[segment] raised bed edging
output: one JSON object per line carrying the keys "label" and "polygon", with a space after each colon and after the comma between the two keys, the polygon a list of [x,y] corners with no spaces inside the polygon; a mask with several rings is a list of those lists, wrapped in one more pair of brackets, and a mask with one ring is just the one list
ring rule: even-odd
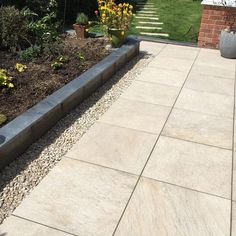
{"label": "raised bed edging", "polygon": [[0,129],[0,169],[1,169],[10,163],[26,150],[29,146],[49,130],[53,125],[90,95],[113,75],[124,65],[139,53],[140,43],[137,39],[130,37],[125,45],[115,51],[81,75],[38,103],[34,106],[1,128]]}

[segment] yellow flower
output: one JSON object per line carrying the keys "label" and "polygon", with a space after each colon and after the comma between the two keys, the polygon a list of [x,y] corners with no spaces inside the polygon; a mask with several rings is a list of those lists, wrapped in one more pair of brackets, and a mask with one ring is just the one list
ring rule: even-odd
{"label": "yellow flower", "polygon": [[124,36],[125,32],[123,31],[122,30],[121,35]]}
{"label": "yellow flower", "polygon": [[20,71],[20,73],[25,71],[27,68],[27,66],[19,63],[18,62],[15,66],[15,68],[19,73]]}

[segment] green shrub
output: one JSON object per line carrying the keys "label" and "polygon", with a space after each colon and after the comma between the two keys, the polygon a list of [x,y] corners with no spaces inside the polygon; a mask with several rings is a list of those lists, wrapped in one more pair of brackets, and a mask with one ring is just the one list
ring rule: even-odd
{"label": "green shrub", "polygon": [[63,63],[61,62],[55,61],[55,62],[51,64],[51,66],[53,69],[54,70],[59,70],[63,68]]}
{"label": "green shrub", "polygon": [[0,31],[0,47],[8,48],[12,51],[16,51],[16,50],[21,48],[29,43],[28,37],[28,33],[27,22],[21,12],[14,7],[0,7],[0,26],[1,24]]}
{"label": "green shrub", "polygon": [[40,55],[41,51],[41,47],[36,45],[34,46],[32,46],[28,48],[23,51],[20,52],[20,59],[24,61],[30,61],[34,58],[38,57]]}
{"label": "green shrub", "polygon": [[76,23],[82,25],[88,25],[88,22],[89,20],[87,15],[83,13],[78,13],[77,17],[76,18]]}

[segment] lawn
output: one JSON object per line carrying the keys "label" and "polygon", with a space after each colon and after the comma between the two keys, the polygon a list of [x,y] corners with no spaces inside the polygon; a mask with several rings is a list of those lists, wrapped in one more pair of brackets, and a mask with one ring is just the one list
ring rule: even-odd
{"label": "lawn", "polygon": [[[153,33],[165,33],[169,34],[168,39],[179,41],[191,42],[196,43],[198,39],[198,35],[200,24],[202,11],[201,0],[147,0],[147,3],[151,3],[155,5],[156,10],[154,9],[149,9],[157,11],[155,16],[159,18],[159,22],[163,22],[165,24],[157,26],[162,28],[162,30],[149,29],[148,32]],[[130,29],[130,34],[135,35],[140,35],[140,29],[135,29],[138,24],[138,20],[134,18],[132,24],[131,31]],[[98,32],[105,33],[104,29],[100,24],[94,25],[90,28],[90,32]],[[142,19],[142,21],[150,21],[147,19]],[[96,20],[96,17],[90,20]],[[148,31],[146,30],[142,30],[143,32]],[[135,7],[136,11],[139,9]]]}
{"label": "lawn", "polygon": [[[153,3],[157,9],[156,11],[159,18],[159,21],[164,23],[163,28],[161,32],[169,34],[169,39],[178,41],[197,42],[197,38],[200,24],[202,10],[201,1],[197,0],[149,0],[148,3]],[[137,23],[137,19],[134,19],[132,28],[131,30],[131,34],[139,34],[139,31],[135,27]],[[156,32],[154,29],[149,32]]]}

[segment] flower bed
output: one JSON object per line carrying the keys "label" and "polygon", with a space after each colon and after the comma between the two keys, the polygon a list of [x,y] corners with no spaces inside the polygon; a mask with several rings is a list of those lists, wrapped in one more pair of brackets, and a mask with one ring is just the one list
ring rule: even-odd
{"label": "flower bed", "polygon": [[14,88],[4,88],[0,89],[0,114],[4,114],[7,118],[7,123],[34,105],[41,100],[66,84],[108,55],[108,52],[105,48],[106,42],[104,39],[95,39],[77,40],[76,38],[66,37],[63,44],[63,58],[67,58],[68,62],[62,64],[60,69],[54,68],[53,66],[57,60],[60,60],[60,56],[45,56],[35,59],[28,63],[23,63],[27,67],[23,72],[19,72],[15,69],[15,65],[19,62],[18,56],[12,53],[0,51],[0,68],[5,68],[14,80],[10,81],[14,84]]}

